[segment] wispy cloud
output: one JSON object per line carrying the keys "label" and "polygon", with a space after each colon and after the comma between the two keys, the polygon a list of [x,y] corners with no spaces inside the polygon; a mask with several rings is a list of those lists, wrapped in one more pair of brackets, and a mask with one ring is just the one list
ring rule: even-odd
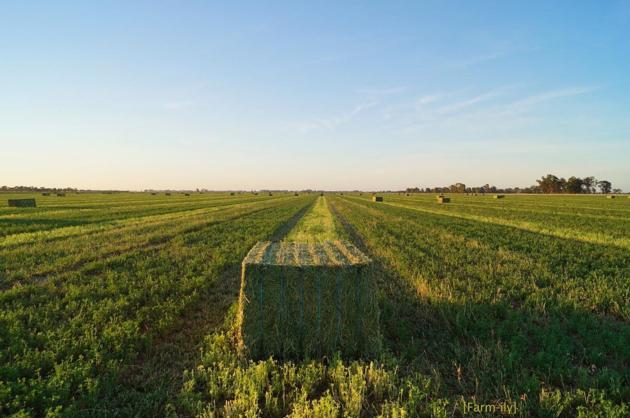
{"label": "wispy cloud", "polygon": [[576,96],[592,92],[598,90],[599,86],[575,86],[577,87],[572,87],[557,89],[535,94],[516,101],[506,106],[506,110],[514,112],[527,110],[538,104],[552,100]]}
{"label": "wispy cloud", "polygon": [[356,106],[350,111],[335,117],[317,119],[305,122],[301,122],[295,125],[303,134],[314,130],[323,129],[332,130],[340,126],[350,122],[362,112],[377,105],[378,101],[370,101],[368,102],[362,103]]}
{"label": "wispy cloud", "polygon": [[500,87],[481,94],[476,95],[476,96],[455,102],[442,107],[436,110],[436,113],[440,114],[444,114],[456,112],[463,109],[482,103],[489,101],[497,97],[504,95],[509,88],[510,87]]}

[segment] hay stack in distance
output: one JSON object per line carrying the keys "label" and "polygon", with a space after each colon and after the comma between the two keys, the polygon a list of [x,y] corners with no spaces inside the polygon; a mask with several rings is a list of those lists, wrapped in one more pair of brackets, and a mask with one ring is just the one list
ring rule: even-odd
{"label": "hay stack in distance", "polygon": [[436,198],[436,199],[439,204],[448,203],[450,202],[450,198],[442,195],[438,195]]}
{"label": "hay stack in distance", "polygon": [[375,292],[376,285],[371,260],[350,243],[339,241],[331,241],[323,243],[259,242],[253,247],[243,261],[237,325],[239,332],[239,346],[255,358],[260,358],[272,355],[277,358],[313,358],[332,354],[339,351],[345,356],[370,356],[380,351],[381,344],[378,305]]}
{"label": "hay stack in distance", "polygon": [[11,207],[36,207],[36,202],[34,198],[28,198],[26,199],[8,199],[8,206]]}
{"label": "hay stack in distance", "polygon": [[381,196],[372,196],[372,201],[375,202],[383,202],[383,197]]}
{"label": "hay stack in distance", "polygon": [[44,192],[43,191],[42,196],[50,196],[50,193],[48,192]]}
{"label": "hay stack in distance", "polygon": [[492,197],[495,199],[501,199],[505,197],[505,195],[501,194],[497,194]]}
{"label": "hay stack in distance", "polygon": [[56,193],[56,196],[59,197],[65,197],[66,193],[65,195],[65,192],[61,192],[63,193]]}
{"label": "hay stack in distance", "polygon": [[609,199],[613,199],[617,197],[614,195],[608,195],[607,198]]}

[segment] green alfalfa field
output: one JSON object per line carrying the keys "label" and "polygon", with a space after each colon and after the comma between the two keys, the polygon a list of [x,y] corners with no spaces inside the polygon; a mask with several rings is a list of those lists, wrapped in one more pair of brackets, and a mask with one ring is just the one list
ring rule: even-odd
{"label": "green alfalfa field", "polygon": [[[556,196],[508,195],[504,197],[452,195],[449,204],[437,204],[434,194],[385,194],[382,202],[373,202],[369,194],[222,193],[172,193],[169,197],[163,193],[68,194],[64,197],[4,193],[0,202],[0,416],[121,416],[372,417],[461,416],[626,417],[630,412],[630,198],[607,199],[601,196]],[[314,241],[338,239],[351,242],[372,259],[376,275],[382,346],[378,353],[365,358],[336,355],[308,359],[251,358],[238,350],[235,324],[238,310],[241,261],[257,242],[284,240]],[[7,199],[36,197],[37,207],[8,208]]]}

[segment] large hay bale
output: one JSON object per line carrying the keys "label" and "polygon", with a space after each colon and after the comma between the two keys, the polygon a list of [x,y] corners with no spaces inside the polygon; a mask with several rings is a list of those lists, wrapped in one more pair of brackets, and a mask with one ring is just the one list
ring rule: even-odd
{"label": "large hay bale", "polygon": [[171,194],[172,193],[168,192],[164,194],[167,196],[171,196]]}
{"label": "large hay bale", "polygon": [[241,288],[239,301],[238,324],[240,346],[256,358],[272,356],[279,358],[313,358],[340,352],[345,356],[372,356],[380,351],[381,341],[375,279],[370,259],[350,243],[338,241],[330,241],[322,243],[272,242],[258,242],[243,260]]}
{"label": "large hay bale", "polygon": [[609,199],[613,199],[617,197],[614,195],[608,195],[607,198]]}
{"label": "large hay bale", "polygon": [[505,198],[505,195],[501,194],[497,194],[492,197],[495,199],[500,199]]}
{"label": "large hay bale", "polygon": [[59,197],[64,197],[66,196],[65,192],[61,192],[63,193],[56,193],[56,196]]}
{"label": "large hay bale", "polygon": [[441,195],[436,197],[438,203],[442,204],[446,203],[450,203],[450,198],[445,196],[444,196]]}
{"label": "large hay bale", "polygon": [[190,193],[186,193],[183,195],[187,196],[190,196]]}
{"label": "large hay bale", "polygon": [[48,192],[44,192],[43,191],[42,196],[50,196],[50,193]]}
{"label": "large hay bale", "polygon": [[28,198],[26,199],[8,199],[8,206],[11,207],[36,207],[36,202],[34,198]]}
{"label": "large hay bale", "polygon": [[372,201],[375,202],[383,202],[383,197],[381,196],[372,196]]}

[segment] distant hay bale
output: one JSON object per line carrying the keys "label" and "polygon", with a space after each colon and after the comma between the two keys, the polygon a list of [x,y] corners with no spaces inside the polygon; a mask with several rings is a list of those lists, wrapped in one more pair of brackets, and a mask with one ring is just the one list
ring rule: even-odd
{"label": "distant hay bale", "polygon": [[154,196],[158,194],[154,192],[152,192],[151,195],[155,195]]}
{"label": "distant hay bale", "polygon": [[269,196],[273,196],[273,195],[270,191],[268,194]]}
{"label": "distant hay bale", "polygon": [[65,192],[61,192],[63,193],[56,193],[56,196],[59,197],[64,197],[66,196]]}
{"label": "distant hay bale", "polygon": [[28,198],[26,199],[8,199],[8,206],[11,207],[36,207],[36,202],[34,198]]}
{"label": "distant hay bale", "polygon": [[410,193],[406,193],[406,196],[410,196]]}
{"label": "distant hay bale", "polygon": [[501,194],[497,194],[492,197],[495,199],[500,199],[505,198],[505,195]]}
{"label": "distant hay bale", "polygon": [[44,192],[43,191],[42,196],[50,196],[50,193],[48,192]]}
{"label": "distant hay bale", "polygon": [[190,193],[186,193],[183,195],[187,196],[190,196]]}
{"label": "distant hay bale", "polygon": [[372,201],[375,202],[383,202],[383,197],[381,196],[372,196]]}
{"label": "distant hay bale", "polygon": [[278,358],[313,358],[340,352],[345,356],[372,356],[380,351],[381,342],[375,277],[370,259],[349,242],[330,241],[316,244],[289,242],[258,242],[242,262],[242,275],[237,322],[239,333],[239,346],[256,358],[266,357],[272,355]]}
{"label": "distant hay bale", "polygon": [[324,196],[324,193],[322,192],[321,191],[320,196]]}
{"label": "distant hay bale", "polygon": [[167,196],[171,196],[171,193],[168,192],[164,194]]}
{"label": "distant hay bale", "polygon": [[230,196],[234,196],[236,194],[234,192],[230,192]]}
{"label": "distant hay bale", "polygon": [[440,195],[436,197],[437,202],[441,204],[446,203],[450,203],[450,198],[442,195]]}
{"label": "distant hay bale", "polygon": [[607,198],[609,199],[613,199],[617,197],[614,195],[608,195]]}
{"label": "distant hay bale", "polygon": [[300,195],[296,192],[295,191],[294,196],[298,196]]}

